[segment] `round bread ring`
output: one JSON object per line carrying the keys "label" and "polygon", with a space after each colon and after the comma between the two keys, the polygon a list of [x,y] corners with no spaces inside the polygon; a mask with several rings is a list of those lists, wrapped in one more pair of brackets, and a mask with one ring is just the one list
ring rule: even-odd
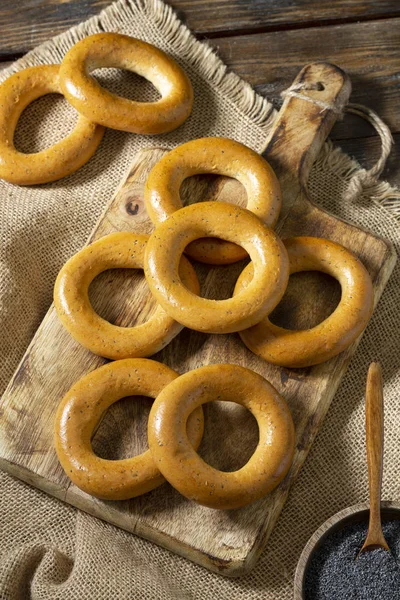
{"label": "round bread ring", "polygon": [[[157,300],[170,316],[185,326],[198,331],[209,333],[228,333],[245,329],[258,322],[273,310],[283,296],[288,281],[289,269],[285,247],[272,230],[266,227],[252,212],[224,202],[205,202],[188,206],[174,213],[165,221],[158,225],[148,241],[145,253],[145,275],[151,291]],[[200,297],[186,288],[179,275],[178,268],[183,251],[189,242],[204,236],[216,236],[243,246],[249,254],[255,268],[255,276],[247,288],[235,298],[216,301]]]}
{"label": "round bread ring", "polygon": [[[273,386],[260,375],[240,366],[225,364],[215,364],[202,367],[184,374],[164,388],[153,403],[148,420],[148,441],[155,463],[169,483],[186,497],[210,508],[223,509],[238,508],[256,500],[275,488],[288,472],[293,459],[295,436],[293,421],[286,403]],[[259,441],[255,451],[245,466],[235,472],[224,472],[211,467],[198,455],[188,439],[186,425],[189,415],[200,406],[214,400],[235,402],[249,409],[257,421],[259,429]]]}
{"label": "round bread ring", "polygon": [[[89,300],[88,291],[90,284],[97,275],[106,270],[116,268],[143,268],[145,247],[150,236],[128,232],[118,232],[106,236],[84,248],[67,261],[57,277],[54,290],[54,303],[59,317],[63,325],[78,342],[93,353],[115,360],[125,358],[149,356],[164,348],[184,327],[175,321],[159,306],[148,321],[140,325],[132,327],[121,327],[111,324],[95,312]],[[187,259],[183,257],[179,267],[180,274],[188,287],[194,294],[199,293],[200,287],[195,271]]]}
{"label": "round bread ring", "polygon": [[[161,485],[165,480],[157,468],[149,450],[132,458],[117,460],[108,460],[101,458],[94,453],[91,444],[91,439],[103,415],[110,406],[123,397],[139,395],[154,398],[161,392],[163,388],[180,375],[162,363],[146,359],[124,359],[107,364],[93,371],[76,382],[63,399],[58,408],[55,420],[55,448],[62,467],[74,484],[87,493],[106,500],[125,500],[145,493]],[[203,412],[201,408],[191,414],[187,423],[187,432],[193,446],[197,448],[201,442],[204,425]]]}
{"label": "round bread ring", "polygon": [[[238,180],[244,185],[248,198],[247,209],[257,215],[267,226],[272,227],[276,224],[281,206],[281,194],[279,182],[269,164],[258,154],[246,146],[231,139],[210,137],[190,141],[172,150],[153,167],[145,184],[145,200],[147,212],[155,225],[159,224],[182,207],[180,196],[180,188],[183,181],[190,176],[210,173],[228,176]],[[193,242],[186,248],[185,253],[196,260],[209,264],[230,264],[247,257],[247,253],[243,248],[229,242],[216,239],[201,239]]]}
{"label": "round bread ring", "polygon": [[41,184],[55,181],[72,173],[88,162],[95,152],[100,143],[104,133],[104,128],[80,115],[72,132],[63,139],[46,149],[36,153],[26,154],[18,151],[14,145],[14,135],[21,113],[31,102],[44,95],[53,93],[62,94],[59,82],[59,65],[43,65],[25,69],[12,75],[0,85],[0,178],[14,184],[23,185]]}
{"label": "round bread ring", "polygon": [[[184,122],[191,113],[193,102],[193,89],[187,76],[174,60],[158,48],[135,38],[115,33],[99,33],[87,37],[75,44],[64,57],[60,73],[61,87],[68,101],[82,114],[88,118],[109,128],[141,134],[158,134],[172,131]],[[162,96],[160,100],[153,102],[136,102],[114,94],[104,88],[90,75],[91,71],[103,67],[114,67],[130,70],[148,79],[156,88]]]}
{"label": "round bread ring", "polygon": [[[289,256],[291,274],[302,271],[318,271],[326,273],[338,280],[342,289],[342,297],[337,307],[329,317],[314,327],[306,330],[290,330],[274,325],[267,317],[256,325],[240,333],[241,339],[250,350],[272,364],[292,368],[309,367],[326,361],[343,351],[362,333],[372,313],[374,298],[372,283],[368,272],[355,255],[341,245],[325,239],[310,237],[294,237],[283,241]],[[234,293],[239,295],[252,279],[252,268],[249,264],[238,277]]]}

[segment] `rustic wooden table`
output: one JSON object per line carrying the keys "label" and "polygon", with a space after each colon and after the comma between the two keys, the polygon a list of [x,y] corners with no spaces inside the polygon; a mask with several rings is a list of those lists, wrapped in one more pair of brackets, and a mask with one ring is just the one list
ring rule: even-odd
{"label": "rustic wooden table", "polygon": [[[396,0],[334,0],[328,3],[317,0],[168,0],[180,16],[199,38],[208,40],[228,66],[255,87],[258,92],[267,96],[278,107],[281,103],[280,92],[288,86],[305,63],[318,60],[326,60],[337,64],[349,73],[353,84],[352,101],[362,103],[376,110],[391,128],[396,144],[382,176],[392,183],[400,186],[400,3]],[[96,13],[110,4],[110,0],[22,0],[17,10],[15,0],[2,0],[0,4],[0,66],[17,58],[41,42]],[[380,151],[380,142],[373,129],[355,116],[346,116],[345,120],[336,125],[331,136],[343,149],[367,166],[373,163]]]}

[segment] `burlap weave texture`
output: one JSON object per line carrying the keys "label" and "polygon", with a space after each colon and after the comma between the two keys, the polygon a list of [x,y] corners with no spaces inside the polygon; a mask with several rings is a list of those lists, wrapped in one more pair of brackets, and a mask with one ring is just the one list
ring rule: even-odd
{"label": "burlap weave texture", "polygon": [[[386,463],[384,497],[398,500],[400,488],[398,469],[400,454],[398,426],[398,405],[400,347],[396,330],[400,315],[400,267],[397,266],[327,417],[319,435],[267,547],[253,573],[238,580],[226,580],[156,546],[80,512],[4,474],[0,474],[0,599],[13,600],[31,598],[36,600],[185,599],[285,600],[292,597],[292,574],[301,549],[315,528],[335,511],[366,498],[367,488],[364,449],[363,391],[368,363],[377,357],[384,366],[386,410]],[[196,42],[159,0],[121,0],[95,18],[30,53],[10,70],[41,63],[60,62],[67,49],[77,40],[96,31],[116,31],[141,38],[167,51],[186,69],[194,85],[196,102],[193,114],[183,127],[170,134],[151,138],[108,130],[95,158],[75,174],[56,183],[32,188],[20,188],[0,181],[1,223],[0,283],[1,336],[0,343],[0,387],[2,392],[50,303],[55,276],[64,261],[82,245],[138,150],[150,146],[170,147],[196,137],[216,135],[232,137],[261,152],[273,117],[273,108],[234,75],[227,75],[224,67],[205,45]],[[354,165],[346,157],[326,146],[313,168],[310,181],[311,196],[321,206],[343,218],[359,224],[399,244],[399,228],[389,212],[372,199],[378,190],[371,188],[350,205],[342,201]],[[29,107],[15,138],[21,150],[36,150],[61,138],[72,125],[76,115],[64,100],[45,98]],[[110,70],[101,77],[115,91],[126,92],[133,89],[136,100],[152,98],[152,88],[137,77]]]}

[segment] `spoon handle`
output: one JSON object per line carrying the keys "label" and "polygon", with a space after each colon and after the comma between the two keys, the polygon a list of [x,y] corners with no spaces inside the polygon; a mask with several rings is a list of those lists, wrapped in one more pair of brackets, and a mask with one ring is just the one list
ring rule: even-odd
{"label": "spoon handle", "polygon": [[381,490],[383,466],[383,430],[384,426],[383,405],[383,394],[382,371],[379,363],[373,362],[369,368],[367,379],[366,394],[366,442],[369,484],[370,504],[370,518],[368,535],[370,544],[382,544],[383,536],[381,526],[381,515],[380,510]]}

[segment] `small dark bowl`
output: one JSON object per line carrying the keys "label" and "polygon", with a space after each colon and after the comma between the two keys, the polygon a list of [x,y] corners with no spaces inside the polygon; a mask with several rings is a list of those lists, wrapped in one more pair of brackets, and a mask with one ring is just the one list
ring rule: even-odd
{"label": "small dark bowl", "polygon": [[[304,591],[305,574],[307,570],[312,553],[322,545],[329,534],[344,527],[361,521],[368,522],[369,514],[369,503],[364,503],[349,507],[337,513],[326,521],[311,537],[304,548],[299,560],[295,573],[294,584],[294,600],[305,600]],[[387,520],[400,519],[400,502],[384,501],[381,506],[382,521]]]}

